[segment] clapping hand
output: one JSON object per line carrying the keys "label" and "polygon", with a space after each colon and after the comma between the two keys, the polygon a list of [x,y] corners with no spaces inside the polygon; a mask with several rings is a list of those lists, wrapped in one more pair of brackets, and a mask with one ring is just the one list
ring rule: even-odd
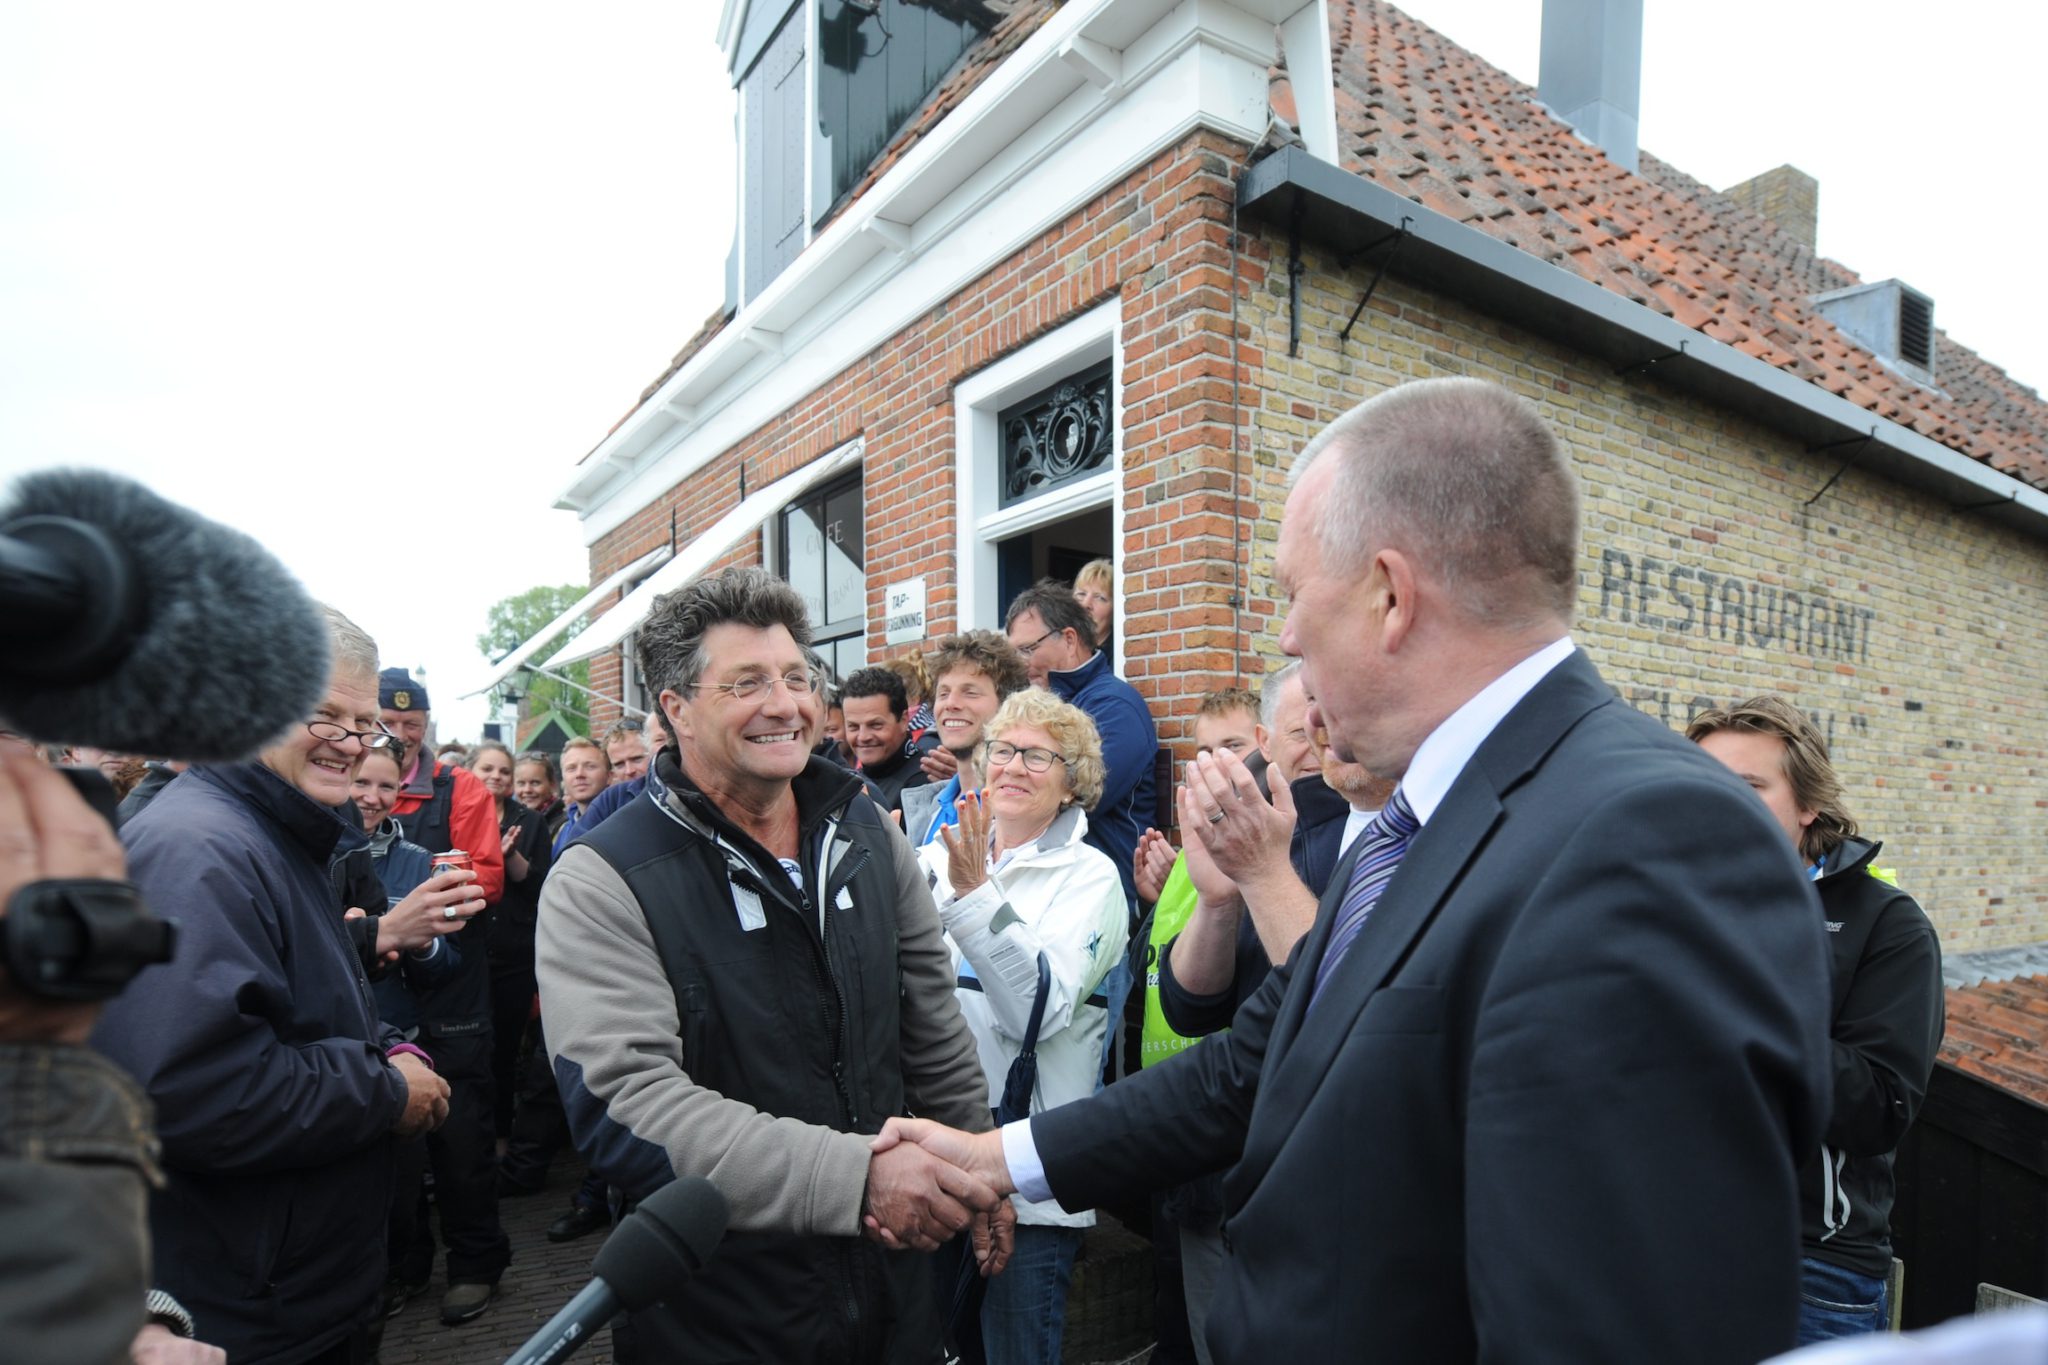
{"label": "clapping hand", "polygon": [[1187,778],[1181,788],[1180,809],[1192,877],[1201,871],[1194,851],[1199,847],[1218,874],[1241,887],[1284,872],[1292,874],[1287,854],[1295,820],[1291,801],[1278,797],[1272,806],[1262,797],[1250,772],[1233,752],[1218,751],[1201,755],[1187,766]]}
{"label": "clapping hand", "polygon": [[981,793],[962,793],[956,805],[958,819],[957,826],[940,828],[940,836],[948,855],[948,879],[955,896],[964,896],[987,881],[990,817],[984,806]]}
{"label": "clapping hand", "polygon": [[1155,903],[1159,900],[1176,858],[1176,852],[1165,836],[1155,829],[1148,828],[1141,836],[1134,855],[1134,878],[1139,898],[1149,903]]}

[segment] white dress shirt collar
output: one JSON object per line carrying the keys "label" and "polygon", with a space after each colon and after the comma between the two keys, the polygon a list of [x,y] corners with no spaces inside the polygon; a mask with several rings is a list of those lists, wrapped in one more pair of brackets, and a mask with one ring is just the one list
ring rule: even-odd
{"label": "white dress shirt collar", "polygon": [[1500,722],[1543,678],[1576,649],[1568,635],[1536,651],[1498,677],[1446,718],[1419,746],[1399,784],[1419,824],[1427,823],[1475,752]]}
{"label": "white dress shirt collar", "polygon": [[1363,810],[1353,807],[1348,814],[1344,831],[1341,838],[1338,853],[1340,858],[1353,842],[1379,815],[1379,810]]}

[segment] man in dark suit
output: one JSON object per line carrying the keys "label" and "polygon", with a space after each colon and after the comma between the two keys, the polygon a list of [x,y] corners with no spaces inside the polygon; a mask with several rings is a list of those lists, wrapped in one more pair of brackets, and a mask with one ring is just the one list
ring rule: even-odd
{"label": "man in dark suit", "polygon": [[[1824,948],[1809,888],[1759,801],[1676,735],[1621,703],[1568,638],[1579,550],[1577,486],[1567,458],[1529,404],[1480,380],[1436,380],[1396,388],[1344,416],[1302,453],[1282,525],[1275,573],[1290,602],[1281,647],[1300,658],[1335,755],[1401,785],[1339,865],[1310,931],[1238,1015],[1233,1028],[1099,1095],[976,1139],[905,1119],[876,1141],[916,1140],[998,1184],[1074,1208],[1225,1165],[1227,1262],[1208,1321],[1215,1360],[1750,1362],[1792,1345],[1799,1281],[1797,1165],[1819,1139],[1828,1089]],[[1193,791],[1199,818],[1218,827],[1246,817],[1249,780],[1224,770]]]}

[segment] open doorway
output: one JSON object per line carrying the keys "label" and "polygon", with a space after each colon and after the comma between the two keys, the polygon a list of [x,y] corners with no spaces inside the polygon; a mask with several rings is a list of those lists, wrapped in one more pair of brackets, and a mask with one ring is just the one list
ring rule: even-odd
{"label": "open doorway", "polygon": [[1100,505],[1020,533],[997,543],[997,599],[991,619],[1000,624],[1011,600],[1038,580],[1049,577],[1069,583],[1086,563],[1099,558],[1116,559],[1111,509]]}

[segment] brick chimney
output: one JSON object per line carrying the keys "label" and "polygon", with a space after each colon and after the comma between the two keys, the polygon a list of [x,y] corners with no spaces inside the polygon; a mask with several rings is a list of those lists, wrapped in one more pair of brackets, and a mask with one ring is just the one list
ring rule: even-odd
{"label": "brick chimney", "polygon": [[1638,127],[1643,15],[1643,0],[1543,0],[1538,92],[1541,100],[1581,138],[1600,147],[1613,162],[1634,173],[1638,167]]}
{"label": "brick chimney", "polygon": [[1729,198],[1768,219],[1811,249],[1816,246],[1818,185],[1814,178],[1787,163],[1723,191]]}

